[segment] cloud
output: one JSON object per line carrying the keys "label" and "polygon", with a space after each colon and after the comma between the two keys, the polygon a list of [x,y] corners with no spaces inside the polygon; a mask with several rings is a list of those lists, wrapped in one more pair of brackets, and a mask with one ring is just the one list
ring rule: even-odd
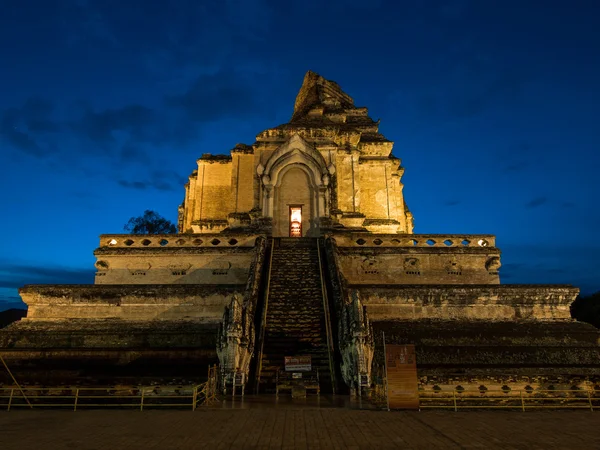
{"label": "cloud", "polygon": [[517,163],[512,163],[506,166],[502,169],[504,173],[516,172],[521,171],[527,168],[530,165],[526,162],[515,162]]}
{"label": "cloud", "polygon": [[52,119],[54,105],[48,100],[38,97],[29,97],[22,106],[9,108],[4,111],[0,120],[0,137],[4,139],[9,145],[17,150],[34,157],[38,158],[46,156],[52,152],[52,147],[48,145],[41,145],[41,141],[47,144],[47,134],[56,132],[61,130],[60,125]]}
{"label": "cloud", "polygon": [[546,198],[548,197],[536,197],[524,205],[528,208],[535,208],[540,206],[546,203],[548,199]]}
{"label": "cloud", "polygon": [[139,181],[132,181],[121,179],[116,180],[118,184],[123,187],[141,190],[151,189],[155,189],[163,191],[169,191],[180,190],[183,185],[188,181],[174,171],[162,170],[152,172],[147,180]]}
{"label": "cloud", "polygon": [[179,95],[166,96],[165,103],[169,106],[180,109],[192,121],[198,123],[210,122],[229,117],[243,117],[254,114],[259,106],[258,96],[254,85],[237,72],[224,70],[214,74],[203,74],[198,76],[186,92]]}
{"label": "cloud", "polygon": [[479,115],[495,103],[516,99],[520,94],[522,90],[522,86],[527,79],[520,74],[513,71],[507,71],[499,73],[487,81],[480,84],[480,86],[472,85],[472,87],[463,89],[461,95],[454,98],[451,107],[451,112],[462,118],[470,118]]}
{"label": "cloud", "polygon": [[125,163],[137,162],[141,162],[145,163],[150,160],[147,153],[143,151],[140,147],[132,142],[127,142],[121,147],[120,152],[121,161]]}
{"label": "cloud", "polygon": [[94,269],[89,269],[71,268],[48,265],[48,266],[21,265],[3,261],[0,264],[0,288],[17,288],[27,284],[88,284],[94,282]]}
{"label": "cloud", "polygon": [[447,206],[455,206],[461,203],[460,202],[459,200],[452,199],[454,200],[449,200],[444,202],[444,205]]}
{"label": "cloud", "polygon": [[72,128],[84,136],[97,143],[103,145],[113,144],[116,143],[115,132],[127,132],[133,139],[140,140],[147,140],[152,131],[153,126],[157,123],[155,114],[153,110],[145,106],[138,104],[131,104],[120,108],[108,109],[98,112],[88,109],[79,120],[72,124]]}

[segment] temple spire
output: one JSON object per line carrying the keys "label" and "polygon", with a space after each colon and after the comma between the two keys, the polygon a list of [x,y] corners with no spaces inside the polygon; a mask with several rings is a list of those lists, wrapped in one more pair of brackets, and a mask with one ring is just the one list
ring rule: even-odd
{"label": "temple spire", "polygon": [[354,102],[352,98],[342,90],[336,82],[327,80],[315,72],[308,71],[305,76],[301,87],[297,95],[294,107],[294,112],[292,116],[292,122],[302,119],[312,109],[321,107],[329,109],[339,109],[354,108]]}

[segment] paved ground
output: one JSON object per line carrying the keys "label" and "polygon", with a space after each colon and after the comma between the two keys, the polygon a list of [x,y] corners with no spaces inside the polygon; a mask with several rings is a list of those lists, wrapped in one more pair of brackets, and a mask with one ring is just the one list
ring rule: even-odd
{"label": "paved ground", "polygon": [[538,412],[496,411],[456,412],[449,411],[393,412],[328,408],[288,408],[265,409],[200,409],[196,411],[31,411],[27,410],[0,412],[0,449],[76,449],[80,450],[103,449],[171,449],[284,448],[312,449],[339,448],[370,449],[401,448],[428,449],[600,449],[600,412],[578,411],[544,411]]}

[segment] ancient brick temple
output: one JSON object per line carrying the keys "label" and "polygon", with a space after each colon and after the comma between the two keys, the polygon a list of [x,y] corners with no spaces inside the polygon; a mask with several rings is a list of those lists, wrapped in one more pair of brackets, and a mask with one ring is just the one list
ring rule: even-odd
{"label": "ancient brick temple", "polygon": [[19,291],[29,310],[26,318],[0,331],[0,351],[19,379],[35,382],[184,382],[202,379],[207,365],[219,362],[226,383],[241,373],[248,392],[270,392],[285,356],[310,355],[319,372],[323,391],[343,392],[370,383],[381,352],[383,330],[388,342],[416,344],[419,381],[424,390],[446,384],[572,387],[597,381],[600,375],[599,333],[593,326],[572,321],[569,308],[579,289],[565,285],[500,285],[500,253],[493,235],[414,235],[413,218],[404,200],[400,160],[392,155],[393,143],[379,133],[379,125],[335,83],[308,71],[299,92],[290,122],[261,132],[252,145],[237,144],[228,155],[202,155],[190,176],[179,212],[179,235],[102,235],[96,252],[96,281],[94,285],[27,285]]}

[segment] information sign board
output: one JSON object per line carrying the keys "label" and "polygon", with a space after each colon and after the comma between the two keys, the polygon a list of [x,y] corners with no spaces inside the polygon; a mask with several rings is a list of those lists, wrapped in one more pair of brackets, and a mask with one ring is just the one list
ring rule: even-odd
{"label": "information sign board", "polygon": [[395,345],[385,344],[388,398],[389,409],[419,409],[418,385],[415,348],[414,345]]}
{"label": "information sign board", "polygon": [[311,371],[312,366],[311,365],[311,355],[305,356],[298,356],[290,357],[286,356],[284,361],[285,363],[285,371],[298,372]]}

